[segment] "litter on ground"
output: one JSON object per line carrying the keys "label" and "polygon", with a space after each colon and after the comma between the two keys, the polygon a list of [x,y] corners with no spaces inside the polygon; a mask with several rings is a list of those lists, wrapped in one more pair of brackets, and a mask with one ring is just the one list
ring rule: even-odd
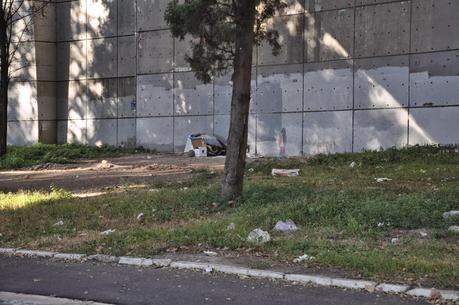
{"label": "litter on ground", "polygon": [[300,169],[272,169],[272,176],[276,176],[289,177],[299,176],[299,173]]}
{"label": "litter on ground", "polygon": [[184,152],[190,154],[188,155],[198,157],[217,156],[222,156],[226,155],[226,145],[223,140],[218,139],[217,137],[208,135],[204,133],[198,133],[196,134],[192,134],[188,136],[185,147]]}
{"label": "litter on ground", "polygon": [[117,230],[115,229],[108,229],[108,230],[101,232],[100,235],[104,235],[106,236],[112,234]]}
{"label": "litter on ground", "polygon": [[303,255],[298,257],[293,260],[294,263],[300,263],[306,261],[310,261],[316,259],[312,256],[310,256],[306,254]]}
{"label": "litter on ground", "polygon": [[388,181],[392,181],[392,179],[383,177],[384,178],[375,178],[375,181],[379,183]]}

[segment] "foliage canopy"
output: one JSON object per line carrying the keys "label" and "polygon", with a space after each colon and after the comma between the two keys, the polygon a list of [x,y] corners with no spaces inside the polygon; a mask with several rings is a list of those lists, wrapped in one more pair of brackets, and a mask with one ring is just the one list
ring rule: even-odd
{"label": "foliage canopy", "polygon": [[[191,47],[191,55],[186,55],[185,59],[195,73],[197,78],[206,83],[210,82],[213,76],[220,76],[232,69],[235,53],[236,27],[238,17],[237,13],[237,1],[231,0],[185,0],[184,4],[176,0],[168,4],[165,14],[165,18],[171,29],[173,35],[181,40],[190,39]],[[277,13],[284,10],[287,4],[281,0],[256,0],[257,6],[254,31],[254,44],[259,45],[265,40],[272,48],[273,54],[277,55],[281,47],[278,32],[267,27],[267,21]]]}

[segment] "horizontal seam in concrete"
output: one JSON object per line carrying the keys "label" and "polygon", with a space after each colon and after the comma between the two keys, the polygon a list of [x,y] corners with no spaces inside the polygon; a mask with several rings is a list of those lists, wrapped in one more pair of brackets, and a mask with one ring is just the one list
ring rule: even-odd
{"label": "horizontal seam in concrete", "polygon": [[449,290],[440,290],[433,288],[424,288],[420,287],[411,289],[406,285],[402,285],[386,283],[379,283],[372,281],[356,279],[336,278],[328,277],[320,275],[302,274],[291,274],[268,270],[261,270],[229,265],[187,261],[175,261],[165,258],[120,257],[104,255],[100,255],[98,260],[96,255],[87,256],[83,254],[69,253],[60,253],[44,251],[22,249],[10,248],[0,248],[0,255],[12,256],[15,255],[21,257],[25,256],[30,257],[70,260],[78,261],[95,260],[103,262],[103,258],[109,258],[109,262],[117,263],[123,265],[131,265],[139,267],[169,267],[177,269],[198,270],[202,270],[208,272],[217,272],[236,275],[261,278],[277,279],[308,284],[309,283],[321,286],[344,288],[356,290],[379,291],[388,293],[403,294],[419,297],[429,298],[437,294],[446,300],[451,300],[455,301],[459,299],[459,291]]}

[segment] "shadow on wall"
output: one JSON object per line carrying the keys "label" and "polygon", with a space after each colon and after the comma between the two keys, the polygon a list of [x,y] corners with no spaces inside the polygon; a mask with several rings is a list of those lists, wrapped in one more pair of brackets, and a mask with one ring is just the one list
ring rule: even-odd
{"label": "shadow on wall", "polygon": [[118,85],[117,72],[118,50],[117,1],[97,0],[79,1],[57,3],[57,41],[58,48],[57,97],[58,131],[60,143],[68,142],[95,145],[109,144],[117,146],[118,112]]}
{"label": "shadow on wall", "polygon": [[[433,135],[432,121],[437,112],[443,118],[448,117],[449,124],[454,121],[453,115],[447,115],[448,109],[412,109],[410,114],[408,109],[409,103],[408,93],[410,74],[409,55],[366,59],[353,59],[354,31],[344,28],[347,23],[353,27],[354,13],[353,9],[306,14],[305,25],[305,41],[304,90],[304,114],[299,113],[294,101],[301,101],[302,97],[301,92],[295,94],[295,83],[301,78],[299,72],[292,69],[274,71],[266,78],[266,70],[277,68],[258,67],[257,110],[257,134],[256,145],[258,154],[267,155],[278,155],[281,132],[285,128],[287,135],[287,155],[297,155],[303,151],[306,154],[328,153],[374,149],[407,146],[410,132],[410,144],[427,144],[444,142],[446,129]],[[285,63],[295,63],[297,59],[295,52],[290,52],[290,47],[295,45],[297,37],[296,25],[292,25],[291,21],[279,24],[286,28],[280,30],[281,40],[289,44],[280,60],[289,59]],[[447,73],[450,82],[458,82],[457,72]],[[429,74],[428,78],[434,82],[440,78],[438,74]],[[275,58],[269,59],[262,49],[262,59],[268,63]],[[458,67],[457,56],[450,56],[455,63],[449,63]],[[449,136],[452,143],[457,143],[459,139]],[[449,95],[453,95],[451,84],[447,91]],[[423,73],[431,72],[428,67],[424,67]],[[431,118],[427,115],[429,111],[433,114]],[[341,28],[335,28],[338,21]],[[353,118],[353,107],[356,113]],[[335,22],[334,27],[329,20]],[[260,50],[258,60],[260,64]]]}
{"label": "shadow on wall", "polygon": [[[270,26],[278,28],[284,46],[279,57],[273,57],[268,48],[258,47],[255,58],[259,64],[286,64],[275,66],[259,66],[254,73],[254,89],[251,110],[249,143],[252,149],[262,155],[278,155],[280,136],[285,129],[287,137],[287,155],[326,153],[406,145],[408,141],[408,130],[417,143],[439,142],[437,135],[426,131],[423,127],[431,121],[422,110],[408,112],[408,87],[417,85],[408,83],[410,71],[408,56],[379,57],[373,60],[352,59],[354,52],[354,8],[307,14],[304,18],[299,15],[276,16]],[[175,82],[170,79],[171,74],[138,76],[137,82],[148,90],[162,88],[159,94],[164,99],[143,97],[142,87],[136,89],[136,78],[123,78],[119,64],[121,38],[115,37],[121,33],[119,22],[121,5],[134,5],[134,1],[81,0],[56,3],[57,29],[57,64],[56,79],[58,131],[58,141],[90,144],[155,145],[161,150],[181,149],[185,141],[183,134],[190,132],[190,126],[207,131],[212,130],[220,136],[227,136],[231,85],[229,79],[216,80],[213,110],[211,88],[194,82],[190,72],[176,73]],[[428,69],[420,66],[415,76],[433,81],[447,77],[457,79],[450,72],[444,75],[440,73],[424,75]],[[291,0],[288,15],[304,12],[304,1]],[[154,124],[159,124],[164,133],[151,131],[153,122],[148,116],[165,116],[176,115],[175,119],[156,117]],[[177,94],[174,102],[170,96],[174,86]],[[123,139],[120,129],[133,136]],[[29,116],[41,115],[39,109]],[[197,115],[193,117],[181,117],[181,115]],[[170,143],[173,137],[177,143]]]}

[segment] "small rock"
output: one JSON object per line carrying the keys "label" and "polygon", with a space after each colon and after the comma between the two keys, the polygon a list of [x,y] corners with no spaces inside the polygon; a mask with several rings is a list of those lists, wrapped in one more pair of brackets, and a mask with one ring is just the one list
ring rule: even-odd
{"label": "small rock", "polygon": [[101,232],[100,235],[104,235],[106,236],[112,234],[117,230],[115,229],[108,229],[108,230]]}
{"label": "small rock", "polygon": [[288,221],[278,221],[273,229],[280,232],[294,232],[298,230],[298,228],[295,223],[291,220],[286,220]]}
{"label": "small rock", "polygon": [[217,256],[218,254],[216,252],[212,251],[204,251],[204,254],[207,256]]}
{"label": "small rock", "polygon": [[64,225],[64,222],[61,220],[57,222],[52,226],[60,226]]}
{"label": "small rock", "polygon": [[442,215],[444,220],[448,220],[450,218],[459,217],[459,210],[453,210],[446,212]]}
{"label": "small rock", "polygon": [[229,231],[237,229],[236,228],[236,227],[235,223],[231,223],[227,226],[226,230]]}
{"label": "small rock", "polygon": [[419,233],[421,236],[422,237],[427,237],[428,235],[428,233],[424,231],[420,231]]}
{"label": "small rock", "polygon": [[298,257],[293,260],[294,263],[300,263],[306,261],[310,261],[315,259],[315,257],[307,255],[308,254],[304,254],[304,255]]}
{"label": "small rock", "polygon": [[459,233],[459,226],[455,225],[451,226],[448,228],[448,231],[456,233]]}
{"label": "small rock", "polygon": [[254,172],[254,168],[250,168],[249,167],[248,172]]}
{"label": "small rock", "polygon": [[392,238],[391,241],[392,244],[397,244],[399,242],[399,238]]}
{"label": "small rock", "polygon": [[258,244],[262,244],[270,241],[272,239],[271,238],[268,232],[261,230],[263,229],[257,228],[252,231],[249,234],[246,241]]}
{"label": "small rock", "polygon": [[349,167],[352,168],[353,168],[357,165],[355,164],[357,163],[354,162],[350,163]]}

